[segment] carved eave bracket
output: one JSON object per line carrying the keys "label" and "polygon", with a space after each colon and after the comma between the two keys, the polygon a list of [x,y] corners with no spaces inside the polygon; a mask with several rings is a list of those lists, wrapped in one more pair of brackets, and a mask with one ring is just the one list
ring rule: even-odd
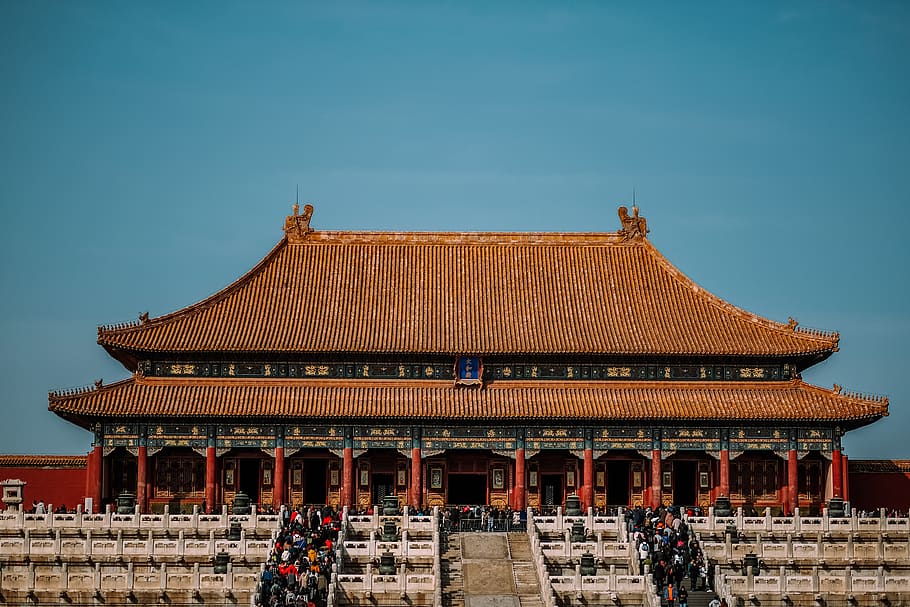
{"label": "carved eave bracket", "polygon": [[647,227],[647,222],[645,218],[639,216],[639,210],[637,206],[633,206],[632,210],[633,212],[630,217],[627,207],[621,205],[618,210],[618,214],[621,221],[622,227],[619,232],[623,236],[625,240],[639,240],[644,239],[649,231]]}
{"label": "carved eave bracket", "polygon": [[310,221],[314,210],[313,206],[309,204],[304,205],[303,213],[299,214],[299,204],[293,204],[293,215],[288,216],[284,226],[284,230],[289,242],[295,243],[302,242],[313,229],[310,225]]}

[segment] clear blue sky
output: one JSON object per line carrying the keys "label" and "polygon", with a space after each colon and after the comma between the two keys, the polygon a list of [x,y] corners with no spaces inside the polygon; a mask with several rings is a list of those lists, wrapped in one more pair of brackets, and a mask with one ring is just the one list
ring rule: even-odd
{"label": "clear blue sky", "polygon": [[0,453],[84,453],[91,436],[47,412],[47,390],[121,379],[127,373],[96,344],[96,325],[132,319],[147,309],[154,317],[197,301],[242,275],[276,243],[299,183],[302,201],[314,203],[316,229],[467,230],[617,230],[616,206],[627,202],[634,186],[653,241],[672,262],[707,289],[760,316],[841,332],[841,352],[804,375],[807,382],[889,395],[892,416],[846,437],[846,453],[853,458],[910,458],[905,431],[910,422],[908,277],[910,204],[910,4],[905,2],[515,3],[342,2],[243,4],[218,2],[0,2],[0,177],[2,272],[0,367]]}

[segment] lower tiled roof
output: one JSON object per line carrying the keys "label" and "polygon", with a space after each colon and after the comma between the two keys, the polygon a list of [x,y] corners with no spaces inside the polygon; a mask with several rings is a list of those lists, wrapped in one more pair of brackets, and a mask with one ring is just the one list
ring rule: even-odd
{"label": "lower tiled roof", "polygon": [[0,455],[0,468],[30,468],[34,467],[61,468],[85,468],[87,458],[84,456],[31,455],[30,455]]}
{"label": "lower tiled roof", "polygon": [[781,382],[573,382],[496,381],[479,388],[456,387],[448,381],[279,379],[275,380],[132,377],[119,383],[71,394],[49,396],[49,409],[64,417],[87,419],[102,417],[255,417],[342,419],[557,420],[717,420],[721,419],[841,421],[850,425],[863,425],[888,414],[888,399],[872,399],[853,394],[841,394],[796,380]]}
{"label": "lower tiled roof", "polygon": [[850,460],[848,465],[850,472],[857,473],[910,473],[910,460]]}

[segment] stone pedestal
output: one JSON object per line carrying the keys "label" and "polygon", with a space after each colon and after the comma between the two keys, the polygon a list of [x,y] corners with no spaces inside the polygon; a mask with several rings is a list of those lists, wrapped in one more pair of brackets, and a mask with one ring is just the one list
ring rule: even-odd
{"label": "stone pedestal", "polygon": [[2,500],[7,510],[21,510],[21,506],[23,499],[24,488],[27,482],[17,479],[7,479],[2,481]]}

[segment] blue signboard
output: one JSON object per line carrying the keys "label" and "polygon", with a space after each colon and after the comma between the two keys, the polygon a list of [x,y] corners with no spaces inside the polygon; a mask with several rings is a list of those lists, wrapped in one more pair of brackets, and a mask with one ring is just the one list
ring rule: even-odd
{"label": "blue signboard", "polygon": [[482,376],[482,363],[479,357],[458,357],[456,361],[455,372],[457,384],[480,384]]}

